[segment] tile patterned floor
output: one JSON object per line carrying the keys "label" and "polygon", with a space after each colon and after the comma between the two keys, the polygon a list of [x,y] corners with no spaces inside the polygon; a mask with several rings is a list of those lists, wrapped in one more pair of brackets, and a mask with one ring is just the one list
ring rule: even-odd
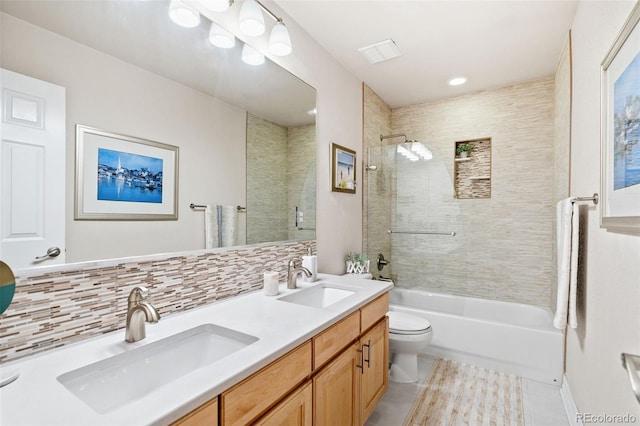
{"label": "tile patterned floor", "polygon": [[[542,383],[527,379],[522,379],[522,386],[525,426],[570,426],[566,415],[559,388],[555,386]],[[366,426],[401,426],[421,388],[419,384],[423,378],[430,374],[436,358],[419,356],[419,382],[414,384],[400,384],[389,381],[389,387],[387,392],[367,421]]]}

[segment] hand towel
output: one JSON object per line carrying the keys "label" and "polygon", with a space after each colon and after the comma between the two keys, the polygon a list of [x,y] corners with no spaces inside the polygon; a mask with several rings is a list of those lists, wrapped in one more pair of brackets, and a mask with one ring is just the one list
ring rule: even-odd
{"label": "hand towel", "polygon": [[553,322],[554,328],[563,329],[568,325],[573,328],[577,328],[576,304],[579,231],[579,218],[578,205],[573,202],[573,198],[567,198],[557,203],[557,304]]}
{"label": "hand towel", "polygon": [[205,208],[204,220],[205,236],[205,249],[215,248],[219,246],[219,229],[217,217],[217,209],[215,209],[210,205],[206,205]]}
{"label": "hand towel", "polygon": [[219,247],[228,247],[237,245],[237,210],[236,206],[221,206],[217,206],[218,217]]}

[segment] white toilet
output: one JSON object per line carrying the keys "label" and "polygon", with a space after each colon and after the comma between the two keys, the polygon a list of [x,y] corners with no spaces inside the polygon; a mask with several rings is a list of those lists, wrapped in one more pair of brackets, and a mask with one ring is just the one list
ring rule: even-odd
{"label": "white toilet", "polygon": [[393,311],[388,311],[389,323],[389,343],[390,359],[391,365],[389,379],[395,382],[406,383],[416,382],[418,379],[418,365],[417,354],[421,351],[431,342],[432,336],[432,330],[431,325],[427,319],[406,313]]}

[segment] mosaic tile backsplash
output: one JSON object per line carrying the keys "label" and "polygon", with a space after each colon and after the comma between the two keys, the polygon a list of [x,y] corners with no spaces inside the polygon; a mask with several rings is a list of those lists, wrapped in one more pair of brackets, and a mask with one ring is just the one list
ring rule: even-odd
{"label": "mosaic tile backsplash", "polygon": [[162,316],[187,310],[226,298],[262,288],[262,273],[266,270],[279,271],[281,282],[286,279],[288,259],[305,255],[309,245],[316,252],[316,242],[314,240],[261,245],[221,250],[159,256],[125,259],[101,262],[94,268],[91,263],[44,269],[16,271],[16,292],[12,304],[0,317],[0,362],[14,360],[123,328],[125,324],[127,297],[133,286],[144,286],[149,289],[148,299],[158,310]]}

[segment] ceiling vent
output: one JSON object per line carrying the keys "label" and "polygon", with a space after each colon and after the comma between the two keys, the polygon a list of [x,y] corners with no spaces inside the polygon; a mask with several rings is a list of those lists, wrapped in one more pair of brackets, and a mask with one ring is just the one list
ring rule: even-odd
{"label": "ceiling vent", "polygon": [[367,46],[358,49],[359,52],[372,64],[388,60],[400,56],[401,52],[395,42],[391,38],[383,41]]}

